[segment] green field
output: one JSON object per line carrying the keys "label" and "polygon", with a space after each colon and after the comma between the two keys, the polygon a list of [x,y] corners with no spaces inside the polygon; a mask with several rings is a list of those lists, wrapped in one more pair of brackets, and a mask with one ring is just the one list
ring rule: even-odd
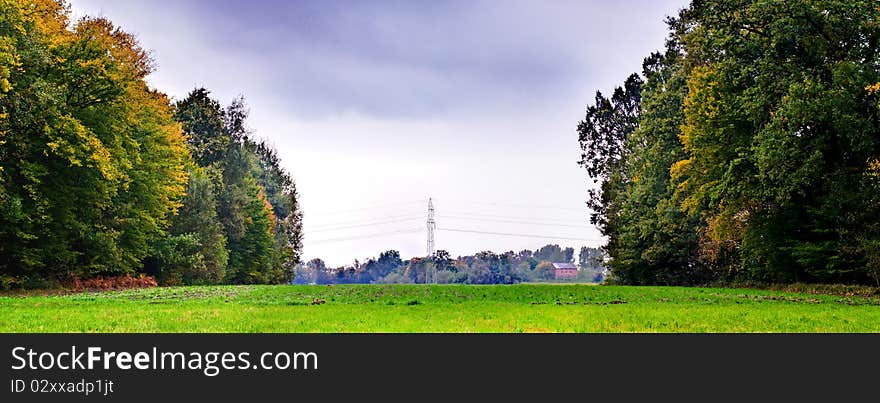
{"label": "green field", "polygon": [[744,289],[522,284],[509,286],[439,285],[237,286],[180,287],[79,294],[0,297],[0,332],[876,332],[880,331],[880,298],[849,295],[820,295]]}

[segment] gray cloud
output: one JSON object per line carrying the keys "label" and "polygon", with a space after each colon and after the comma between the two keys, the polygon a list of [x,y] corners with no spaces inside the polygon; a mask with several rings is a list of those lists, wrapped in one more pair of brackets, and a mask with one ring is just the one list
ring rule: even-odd
{"label": "gray cloud", "polygon": [[[325,115],[346,111],[389,117],[411,117],[494,112],[506,113],[513,109],[555,104],[575,89],[572,84],[587,77],[604,77],[610,69],[623,78],[629,72],[616,72],[617,63],[624,58],[638,62],[643,55],[628,52],[649,30],[653,35],[664,12],[673,12],[680,1],[660,2],[624,1],[615,2],[599,1],[560,2],[516,1],[422,2],[298,1],[294,2],[256,1],[210,1],[174,2],[159,0],[137,8],[152,10],[151,18],[167,29],[178,29],[167,24],[183,24],[199,31],[202,47],[225,50],[237,58],[254,61],[260,67],[250,72],[261,85],[260,89],[288,105],[288,111],[304,117]],[[105,3],[107,8],[132,6]]]}
{"label": "gray cloud", "polygon": [[[553,1],[178,1],[72,0],[75,14],[103,15],[138,35],[144,47],[152,50],[160,69],[148,79],[156,87],[179,99],[196,86],[208,87],[222,103],[244,93],[252,110],[250,124],[258,136],[270,139],[297,181],[306,215],[306,257],[321,257],[336,266],[395,247],[406,257],[423,254],[423,233],[350,243],[309,244],[309,240],[361,235],[355,232],[337,234],[309,233],[313,226],[341,221],[330,212],[364,204],[437,197],[438,211],[467,209],[474,213],[529,217],[528,222],[563,218],[586,224],[585,198],[587,182],[585,174],[575,163],[579,155],[575,127],[596,90],[608,91],[640,68],[643,57],[662,46],[667,32],[662,19],[686,4],[687,0]],[[492,237],[438,233],[438,246],[455,254],[540,247],[551,240]],[[497,226],[491,230],[597,239],[597,230],[572,231],[536,226]],[[457,199],[565,206],[566,210],[546,210],[455,203]],[[366,228],[364,234],[400,228]],[[363,212],[358,219],[376,218]]]}

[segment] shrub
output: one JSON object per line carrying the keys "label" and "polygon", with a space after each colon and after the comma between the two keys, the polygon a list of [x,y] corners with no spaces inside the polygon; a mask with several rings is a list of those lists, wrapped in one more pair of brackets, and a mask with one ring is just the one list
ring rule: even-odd
{"label": "shrub", "polygon": [[94,291],[117,290],[136,288],[146,288],[159,286],[154,277],[141,275],[134,277],[130,275],[123,276],[117,276],[107,277],[99,276],[87,279],[82,279],[77,277],[73,277],[66,282],[64,286],[75,291]]}

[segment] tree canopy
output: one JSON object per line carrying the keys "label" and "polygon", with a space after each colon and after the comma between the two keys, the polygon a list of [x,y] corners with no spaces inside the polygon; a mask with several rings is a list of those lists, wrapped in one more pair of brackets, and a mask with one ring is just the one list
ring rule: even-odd
{"label": "tree canopy", "polygon": [[283,281],[283,267],[296,264],[301,243],[300,213],[293,181],[280,167],[273,150],[248,140],[244,132],[244,103],[239,101],[224,112],[210,102],[207,90],[198,90],[185,100],[173,105],[166,95],[148,86],[145,79],[153,70],[153,62],[134,37],[104,18],[85,17],[71,24],[66,2],[47,0],[10,0],[0,2],[0,288],[49,285],[68,278],[145,273],[189,283],[228,281],[226,264],[242,261],[241,254],[227,254],[229,234],[220,231],[226,190],[241,184],[219,181],[227,170],[233,145],[245,150],[248,170],[243,179],[247,199],[242,215],[266,228],[245,233],[265,238],[243,248],[253,255],[263,253],[261,248],[272,250],[271,259],[260,263],[273,268],[254,282]]}
{"label": "tree canopy", "polygon": [[[617,280],[635,284],[703,283],[713,281],[789,282],[875,282],[880,216],[880,178],[876,172],[880,149],[877,101],[880,60],[880,8],[870,1],[733,1],[695,1],[669,21],[670,33],[665,51],[645,59],[636,124],[629,126],[633,114],[619,102],[598,98],[578,127],[587,172],[602,184],[590,197],[597,224],[609,238],[607,248]],[[632,76],[615,94],[635,93]]]}

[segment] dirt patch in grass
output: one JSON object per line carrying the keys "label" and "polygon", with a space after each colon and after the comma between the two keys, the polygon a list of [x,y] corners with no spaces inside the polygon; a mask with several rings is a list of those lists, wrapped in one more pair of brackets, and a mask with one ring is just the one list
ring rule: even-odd
{"label": "dirt patch in grass", "polygon": [[729,288],[736,288],[766,290],[793,293],[819,295],[828,295],[846,297],[880,298],[880,287],[853,285],[831,284],[814,284],[796,283],[794,284],[756,285],[744,284],[746,285],[730,285]]}

